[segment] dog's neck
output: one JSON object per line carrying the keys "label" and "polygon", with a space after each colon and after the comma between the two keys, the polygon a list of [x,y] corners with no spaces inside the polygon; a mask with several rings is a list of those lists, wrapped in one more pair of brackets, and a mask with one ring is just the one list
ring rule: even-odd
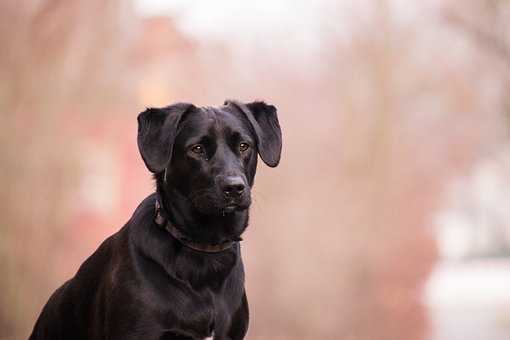
{"label": "dog's neck", "polygon": [[[168,232],[164,227],[158,226],[155,211],[155,204],[158,199],[158,194],[152,194],[136,209],[143,209],[143,213],[135,213],[129,226],[130,230],[130,237],[134,245],[134,249],[143,256],[136,257],[141,261],[149,259],[158,264],[169,276],[189,282],[194,289],[213,285],[216,289],[220,289],[233,270],[243,271],[240,262],[240,242],[233,242],[232,246],[222,251],[210,253],[196,250],[185,245]],[[142,265],[143,269],[148,267]]]}
{"label": "dog's neck", "polygon": [[187,199],[177,190],[166,185],[163,178],[156,177],[157,194],[160,205],[161,213],[166,220],[185,238],[190,241],[198,244],[211,245],[216,245],[239,241],[242,234],[246,228],[248,223],[248,210],[238,211],[223,215],[205,215],[198,212],[192,207],[191,202]]}
{"label": "dog's neck", "polygon": [[157,197],[155,204],[155,222],[159,227],[164,229],[169,232],[171,236],[185,246],[199,252],[208,253],[218,253],[229,249],[235,246],[236,242],[241,240],[240,238],[235,240],[231,240],[218,244],[200,243],[189,239],[181,230],[168,220],[164,211],[162,208],[159,197]]}

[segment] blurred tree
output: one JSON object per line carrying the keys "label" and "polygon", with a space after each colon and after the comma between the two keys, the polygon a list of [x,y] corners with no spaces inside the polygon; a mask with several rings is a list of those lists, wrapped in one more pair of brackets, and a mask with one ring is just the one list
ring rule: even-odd
{"label": "blurred tree", "polygon": [[[495,57],[497,66],[505,76],[504,87],[506,93],[510,92],[510,38],[508,34],[510,18],[510,2],[505,0],[479,0],[467,4],[464,2],[454,2],[448,6],[445,6],[442,13],[447,22],[457,29],[459,33],[467,35],[482,53]],[[510,135],[510,96],[505,96],[503,105],[508,127],[508,131]]]}

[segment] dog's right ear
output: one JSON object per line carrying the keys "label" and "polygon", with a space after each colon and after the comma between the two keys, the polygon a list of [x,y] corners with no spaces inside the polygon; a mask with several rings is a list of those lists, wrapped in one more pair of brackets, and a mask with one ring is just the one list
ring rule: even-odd
{"label": "dog's right ear", "polygon": [[193,104],[185,103],[178,103],[162,108],[148,108],[143,112],[138,115],[138,134],[137,141],[139,150],[143,160],[149,170],[154,173],[159,173],[163,171],[171,160],[174,142],[177,134],[177,129],[183,115],[187,112],[196,108]]}

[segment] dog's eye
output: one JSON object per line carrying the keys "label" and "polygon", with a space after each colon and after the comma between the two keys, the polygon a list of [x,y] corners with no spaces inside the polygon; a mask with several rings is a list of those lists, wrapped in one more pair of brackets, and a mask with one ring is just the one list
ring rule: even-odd
{"label": "dog's eye", "polygon": [[192,152],[198,154],[203,154],[204,152],[204,147],[201,145],[197,145],[199,144],[192,146],[191,149]]}
{"label": "dog's eye", "polygon": [[240,142],[239,149],[242,153],[243,152],[248,150],[249,148],[250,147],[248,143],[243,143],[245,142],[241,143]]}

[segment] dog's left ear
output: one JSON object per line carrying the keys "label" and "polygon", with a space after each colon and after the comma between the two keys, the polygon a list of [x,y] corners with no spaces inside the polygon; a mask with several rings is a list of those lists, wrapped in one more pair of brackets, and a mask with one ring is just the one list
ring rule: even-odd
{"label": "dog's left ear", "polygon": [[260,156],[264,163],[271,167],[276,167],[280,160],[282,145],[282,134],[277,115],[277,110],[275,106],[264,103],[266,102],[258,101],[244,104],[237,101],[227,100],[224,105],[233,105],[243,112],[251,124],[256,134],[258,151]]}
{"label": "dog's left ear", "polygon": [[195,108],[194,104],[184,103],[178,103],[162,108],[149,108],[138,115],[138,134],[137,141],[140,153],[148,169],[154,173],[159,173],[163,171],[171,160],[174,142],[177,135],[177,128],[181,119],[185,113]]}

